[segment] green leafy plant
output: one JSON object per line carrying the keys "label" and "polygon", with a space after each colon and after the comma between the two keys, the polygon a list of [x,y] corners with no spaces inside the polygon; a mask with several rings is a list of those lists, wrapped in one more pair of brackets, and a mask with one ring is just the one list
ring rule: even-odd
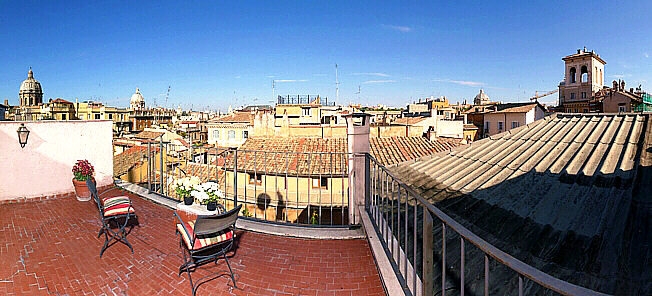
{"label": "green leafy plant", "polygon": [[81,181],[85,181],[93,177],[94,169],[93,167],[88,160],[78,160],[76,164],[73,166],[72,171],[74,176],[74,180]]}
{"label": "green leafy plant", "polygon": [[318,224],[318,216],[317,211],[313,211],[313,213],[310,219],[310,223],[314,225]]}
{"label": "green leafy plant", "polygon": [[241,212],[241,215],[247,217],[251,217],[252,215],[248,210],[248,209],[245,205],[245,208],[244,206]]}

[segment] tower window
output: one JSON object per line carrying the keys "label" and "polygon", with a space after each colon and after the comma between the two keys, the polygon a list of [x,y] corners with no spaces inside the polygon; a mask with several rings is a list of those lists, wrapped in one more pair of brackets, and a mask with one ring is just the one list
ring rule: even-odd
{"label": "tower window", "polygon": [[571,94],[570,99],[573,100],[575,99],[575,93],[571,93],[570,96]]}
{"label": "tower window", "polygon": [[576,68],[574,67],[573,66],[570,70],[570,83],[576,83]]}
{"label": "tower window", "polygon": [[583,83],[588,82],[588,71],[586,66],[582,66],[581,69],[581,82]]}
{"label": "tower window", "polygon": [[587,97],[587,93],[586,92],[582,92],[581,94],[581,98],[583,98],[583,99]]}

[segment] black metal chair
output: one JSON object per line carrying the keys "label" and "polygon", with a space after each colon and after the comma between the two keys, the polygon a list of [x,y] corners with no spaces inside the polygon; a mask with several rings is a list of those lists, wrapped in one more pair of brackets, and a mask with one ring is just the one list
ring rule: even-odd
{"label": "black metal chair", "polygon": [[[130,199],[126,196],[116,196],[104,198],[100,197],[110,191],[110,189],[98,195],[95,181],[89,179],[86,182],[93,199],[97,204],[102,224],[102,226],[98,234],[98,239],[103,233],[105,236],[105,241],[100,253],[100,258],[101,258],[106,249],[116,243],[120,242],[128,246],[133,254],[133,248],[126,237],[129,232],[125,229],[129,222],[129,219],[136,216]],[[112,222],[117,225],[118,230],[114,230],[110,227]],[[119,223],[121,219],[125,219],[123,223]]]}
{"label": "black metal chair", "polygon": [[201,265],[213,261],[217,264],[219,259],[222,258],[226,261],[230,274],[233,286],[237,288],[236,281],[227,256],[225,255],[233,248],[235,233],[235,224],[242,205],[241,205],[225,213],[208,216],[198,215],[195,221],[188,221],[184,222],[176,212],[174,214],[178,222],[176,225],[176,233],[179,234],[181,251],[185,262],[179,268],[179,276],[184,272],[188,273],[193,295],[195,295],[198,286],[202,284],[202,280],[215,276],[213,275],[200,278],[195,285],[191,277],[191,272]]}

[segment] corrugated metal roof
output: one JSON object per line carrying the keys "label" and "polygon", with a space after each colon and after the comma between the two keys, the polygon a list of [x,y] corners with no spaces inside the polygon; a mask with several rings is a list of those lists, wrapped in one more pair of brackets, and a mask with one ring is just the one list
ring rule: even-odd
{"label": "corrugated metal roof", "polygon": [[[652,159],[651,134],[652,117],[645,114],[606,114],[584,115],[556,114],[522,127],[410,163],[403,163],[393,169],[404,181],[432,202],[476,233],[480,234],[496,246],[530,264],[566,281],[603,292],[621,294],[652,294],[652,187],[650,183]],[[631,248],[635,245],[646,246],[643,250]]]}

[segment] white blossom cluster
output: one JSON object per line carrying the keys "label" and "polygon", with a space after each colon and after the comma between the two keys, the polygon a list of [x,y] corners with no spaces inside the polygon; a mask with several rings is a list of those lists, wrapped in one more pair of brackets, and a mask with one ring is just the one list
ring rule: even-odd
{"label": "white blossom cluster", "polygon": [[199,185],[201,181],[200,181],[199,177],[195,176],[190,176],[192,177],[186,177],[179,179],[176,180],[173,184],[173,185],[177,191],[181,191],[189,193],[195,186]]}
{"label": "white blossom cluster", "polygon": [[216,201],[221,198],[225,198],[223,192],[218,188],[218,184],[215,182],[206,182],[200,184],[194,185],[191,194],[195,199],[201,203],[204,203],[208,201]]}

